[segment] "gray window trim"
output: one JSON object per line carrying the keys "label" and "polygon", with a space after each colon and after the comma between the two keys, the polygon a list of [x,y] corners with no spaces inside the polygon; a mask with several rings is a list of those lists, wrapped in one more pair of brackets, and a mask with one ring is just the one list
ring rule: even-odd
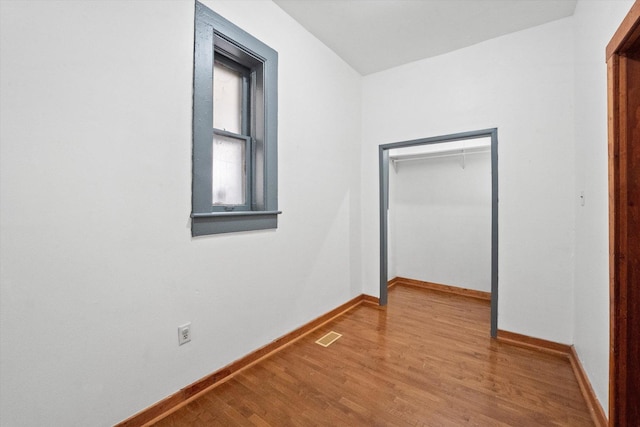
{"label": "gray window trim", "polygon": [[[192,199],[191,227],[193,236],[277,228],[277,216],[280,212],[277,205],[277,80],[278,56],[276,51],[200,3],[195,1],[194,59]],[[213,133],[213,103],[212,96],[214,49],[251,70],[251,97],[255,100],[249,123],[251,142],[251,170],[247,174],[251,189],[251,210],[226,212],[213,207],[211,199],[211,148]]]}

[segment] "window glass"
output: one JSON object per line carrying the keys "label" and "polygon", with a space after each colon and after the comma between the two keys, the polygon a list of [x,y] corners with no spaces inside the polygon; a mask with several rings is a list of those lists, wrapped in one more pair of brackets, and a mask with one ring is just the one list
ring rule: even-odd
{"label": "window glass", "polygon": [[246,141],[216,134],[213,138],[212,161],[212,205],[244,205],[246,202],[246,166],[245,162],[246,156]]}
{"label": "window glass", "polygon": [[217,61],[214,62],[213,83],[213,127],[219,129],[239,134],[242,134],[242,117],[243,81],[242,74],[225,66]]}

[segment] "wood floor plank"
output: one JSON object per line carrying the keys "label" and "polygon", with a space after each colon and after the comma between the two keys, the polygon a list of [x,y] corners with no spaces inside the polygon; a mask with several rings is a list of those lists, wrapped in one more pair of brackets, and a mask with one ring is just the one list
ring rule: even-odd
{"label": "wood floor plank", "polygon": [[[490,307],[486,301],[424,289],[396,285],[389,291],[389,305],[385,310],[369,305],[361,305],[243,371],[155,424],[159,427],[182,427],[199,425],[296,426],[515,426],[593,426],[592,421],[569,361],[565,358],[495,341],[489,337]],[[331,330],[343,336],[326,348],[314,342]]]}

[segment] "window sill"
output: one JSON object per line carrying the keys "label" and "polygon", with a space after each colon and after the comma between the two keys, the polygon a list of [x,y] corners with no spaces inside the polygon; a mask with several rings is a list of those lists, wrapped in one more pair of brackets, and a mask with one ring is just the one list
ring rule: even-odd
{"label": "window sill", "polygon": [[277,229],[277,215],[281,214],[281,211],[237,211],[233,212],[222,212],[192,213],[192,237],[203,235],[256,230],[273,229]]}

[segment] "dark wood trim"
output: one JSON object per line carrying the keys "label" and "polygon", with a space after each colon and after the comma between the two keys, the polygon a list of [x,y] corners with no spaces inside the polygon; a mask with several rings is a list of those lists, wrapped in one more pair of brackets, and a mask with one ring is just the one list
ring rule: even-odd
{"label": "dark wood trim", "polygon": [[609,372],[609,419],[614,427],[618,419],[618,414],[624,412],[624,408],[615,409],[621,402],[619,397],[626,395],[624,378],[626,370],[624,360],[618,355],[626,353],[626,336],[627,322],[623,320],[626,313],[626,285],[626,269],[617,261],[620,248],[625,246],[626,237],[625,222],[617,217],[617,212],[625,211],[618,205],[624,204],[625,192],[620,190],[620,161],[619,157],[620,143],[620,96],[619,87],[620,73],[619,68],[620,59],[619,55],[612,55],[607,62],[608,76],[608,91],[609,115],[608,119],[609,143],[609,247],[610,285],[610,349]]}
{"label": "dark wood trim", "polygon": [[491,293],[487,292],[469,289],[447,285],[423,281],[401,277],[394,277],[388,284],[389,288],[396,285],[412,286],[442,292],[454,294],[463,296],[487,301],[491,301]]}
{"label": "dark wood trim", "polygon": [[568,358],[571,351],[571,346],[525,335],[499,329],[496,337],[497,341],[526,348],[545,353],[569,359]]}
{"label": "dark wood trim", "polygon": [[326,323],[363,303],[370,304],[378,304],[378,298],[367,295],[361,294],[327,313],[315,319],[295,330],[281,337],[209,375],[187,386],[176,393],[156,403],[116,425],[116,427],[136,427],[145,425],[178,409],[207,391],[223,382],[239,371],[246,368],[295,341],[312,332]]}
{"label": "dark wood trim", "polygon": [[593,420],[597,427],[605,427],[608,425],[608,421],[605,412],[596,395],[586,373],[578,356],[574,346],[570,347],[569,359],[580,388]]}
{"label": "dark wood trim", "polygon": [[640,39],[640,27],[638,24],[640,21],[640,1],[636,0],[627,15],[606,47],[606,60],[608,61],[614,54],[631,50],[633,45]]}
{"label": "dark wood trim", "polygon": [[640,2],[636,0],[607,47],[608,93],[609,164],[610,306],[610,359],[609,382],[609,424],[614,427],[633,425],[640,417],[640,336],[640,236],[640,116]]}

